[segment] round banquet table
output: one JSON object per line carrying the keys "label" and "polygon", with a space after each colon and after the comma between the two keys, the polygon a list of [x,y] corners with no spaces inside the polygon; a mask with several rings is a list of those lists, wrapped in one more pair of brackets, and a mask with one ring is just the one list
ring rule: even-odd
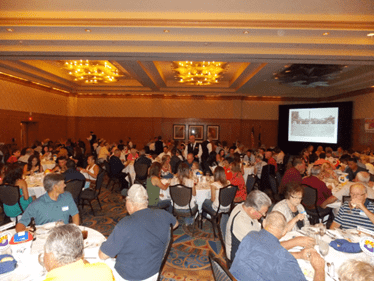
{"label": "round banquet table", "polygon": [[[54,227],[55,223],[50,223],[41,226],[37,226],[36,236],[36,240],[32,244],[30,254],[26,254],[18,261],[18,265],[14,271],[0,275],[0,280],[5,281],[16,281],[20,280],[31,281],[41,281],[45,279],[46,272],[45,271],[38,261],[39,254],[44,252],[44,245],[48,236],[48,231]],[[106,239],[100,232],[88,227],[79,226],[80,230],[88,230],[88,237],[84,241],[84,255],[86,260],[91,263],[104,262],[111,268],[114,274],[116,274],[114,269],[115,259],[110,259],[103,261],[99,259],[98,254],[99,248]],[[6,230],[12,234],[16,234],[14,229],[12,230]]]}
{"label": "round banquet table", "polygon": [[132,182],[133,183],[134,183],[136,175],[134,168],[134,161],[133,161],[122,170],[123,173],[128,173],[131,178]]}
{"label": "round banquet table", "polygon": [[255,174],[254,173],[254,166],[244,166],[244,174],[243,176],[246,184],[248,176],[249,175]]}
{"label": "round banquet table", "polygon": [[[353,259],[357,259],[366,261],[370,263],[370,258],[366,254],[362,252],[358,253],[348,253],[340,252],[329,246],[329,250],[328,254],[324,258],[326,262],[325,265],[326,281],[334,281],[339,279],[337,273],[340,266],[346,261]],[[307,280],[313,280],[314,274],[314,270],[309,261],[298,259],[299,265]],[[338,237],[335,239],[348,238],[353,239],[353,242],[358,242],[360,238],[359,236],[350,234],[344,234],[339,230],[327,230]],[[287,240],[299,236],[304,236],[300,233],[295,231],[291,231],[281,238],[280,241]],[[335,271],[334,276],[335,280],[330,277],[327,273],[328,269],[327,266],[327,262],[332,263],[333,261]],[[326,233],[321,239],[329,244],[333,239],[329,236]],[[296,247],[288,251],[290,252],[296,252],[301,250],[301,247]],[[318,252],[320,246],[316,245],[314,249]],[[364,237],[365,235],[360,236]]]}
{"label": "round banquet table", "polygon": [[211,191],[210,182],[198,182],[196,185],[196,200],[198,207],[199,212],[201,215],[202,211],[202,206],[205,200],[206,199],[210,199],[211,197]]}
{"label": "round banquet table", "polygon": [[40,162],[42,163],[41,164],[43,168],[43,171],[46,171],[48,169],[52,169],[56,166],[56,162],[55,162],[52,160],[48,161],[44,160]]}
{"label": "round banquet table", "polygon": [[45,188],[44,190],[43,184],[44,174],[42,173],[40,173],[33,176],[27,176],[25,180],[26,181],[29,194],[29,196],[34,196],[37,198],[41,196],[46,193]]}

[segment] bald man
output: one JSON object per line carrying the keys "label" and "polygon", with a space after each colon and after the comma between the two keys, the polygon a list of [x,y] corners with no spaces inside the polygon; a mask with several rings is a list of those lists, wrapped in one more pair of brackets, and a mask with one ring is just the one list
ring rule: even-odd
{"label": "bald man", "polygon": [[374,231],[374,204],[368,200],[367,187],[360,183],[351,185],[350,190],[351,202],[345,202],[340,208],[337,216],[331,225],[329,229],[333,229],[341,227],[345,229],[357,228],[357,226],[360,226],[370,230]]}
{"label": "bald man", "polygon": [[279,239],[285,234],[287,223],[284,215],[276,211],[272,211],[263,222],[264,229],[250,232],[243,240],[240,245],[232,265],[230,271],[237,280],[281,280],[294,281],[306,280],[304,275],[301,270],[296,259],[302,259],[309,260],[315,271],[314,281],[325,280],[324,261],[314,249],[305,249],[300,252],[289,253],[286,249],[281,246]]}

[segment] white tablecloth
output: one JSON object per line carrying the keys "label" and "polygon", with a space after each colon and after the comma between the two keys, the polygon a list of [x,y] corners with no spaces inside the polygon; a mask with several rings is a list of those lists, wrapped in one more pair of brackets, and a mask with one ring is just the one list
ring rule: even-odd
{"label": "white tablecloth", "polygon": [[46,193],[46,192],[43,186],[43,182],[44,176],[43,174],[39,174],[38,176],[30,176],[26,177],[26,181],[28,189],[29,195],[30,196],[34,196],[37,198],[41,196]]}
{"label": "white tablecloth", "polygon": [[[36,240],[32,243],[31,254],[27,254],[18,262],[18,266],[15,270],[11,272],[6,274],[0,275],[0,280],[5,281],[15,281],[22,280],[29,281],[33,280],[36,281],[40,281],[45,279],[45,275],[42,267],[38,261],[38,255],[44,251],[44,245],[48,234],[46,233],[41,234],[36,234]],[[84,255],[87,260],[91,263],[99,262],[103,262],[107,263],[110,268],[114,270],[115,259],[109,259],[105,261],[101,261],[98,257],[98,251],[103,241],[107,240],[101,233],[91,228],[79,226],[82,231],[84,229],[88,231],[88,236],[86,240],[84,240],[85,246]],[[36,228],[41,229],[41,233],[43,232],[44,227],[42,226]],[[10,230],[13,236],[16,230]],[[45,225],[48,227],[52,225],[53,223]]]}
{"label": "white tablecloth", "polygon": [[249,175],[255,174],[254,173],[254,166],[246,167],[245,165],[244,170],[244,174],[243,176],[246,184],[247,181],[248,174]]}
{"label": "white tablecloth", "polygon": [[134,168],[134,162],[132,162],[121,171],[124,173],[129,173],[130,177],[131,177],[132,183],[134,183],[136,174]]}
{"label": "white tablecloth", "polygon": [[[345,253],[337,251],[333,248],[329,246],[329,251],[325,258],[326,263],[329,262],[329,263],[333,262],[335,267],[335,277],[337,280],[337,272],[340,266],[346,261],[352,259],[357,259],[364,260],[370,263],[370,258],[365,254],[363,252],[354,254],[355,253]],[[314,272],[314,271],[309,261],[301,260],[297,260],[303,272]],[[298,236],[302,236],[300,233],[293,231],[286,234],[281,240],[281,241],[290,239]],[[328,235],[324,235],[322,238],[324,242],[330,243],[332,239]],[[334,281],[327,274],[327,265],[325,263],[326,281]],[[334,234],[338,234],[337,230],[327,230]],[[308,280],[313,280],[313,276],[306,276]],[[291,249],[290,252],[294,251],[295,252],[300,250],[298,249]],[[318,252],[319,246],[316,244],[315,248]]]}
{"label": "white tablecloth", "polygon": [[202,206],[205,200],[211,198],[211,191],[210,184],[209,182],[201,183],[203,182],[198,182],[196,186],[196,200],[198,207],[199,213],[203,212],[202,211]]}
{"label": "white tablecloth", "polygon": [[43,161],[45,160],[41,161],[41,164],[43,168],[43,172],[44,171],[48,169],[53,169],[56,165],[57,164],[53,161]]}

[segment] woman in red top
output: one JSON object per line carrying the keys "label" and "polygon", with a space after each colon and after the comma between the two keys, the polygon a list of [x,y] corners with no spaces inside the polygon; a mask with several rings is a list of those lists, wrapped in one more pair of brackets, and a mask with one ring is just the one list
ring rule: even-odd
{"label": "woman in red top", "polygon": [[233,185],[238,186],[238,189],[234,199],[234,202],[240,202],[245,201],[247,196],[247,192],[245,182],[241,171],[241,167],[239,162],[235,161],[231,163],[232,179],[231,177],[230,182]]}

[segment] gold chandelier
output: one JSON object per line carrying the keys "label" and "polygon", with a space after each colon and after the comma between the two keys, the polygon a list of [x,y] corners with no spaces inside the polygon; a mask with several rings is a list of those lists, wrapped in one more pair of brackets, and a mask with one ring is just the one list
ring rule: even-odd
{"label": "gold chandelier", "polygon": [[176,75],[177,82],[193,85],[203,86],[204,85],[209,85],[218,83],[224,71],[225,71],[226,63],[222,62],[208,61],[197,62],[189,61],[173,61],[173,69]]}
{"label": "gold chandelier", "polygon": [[123,76],[114,65],[113,65],[108,61],[98,61],[80,60],[74,61],[76,60],[69,60],[65,61],[62,61],[63,65],[63,68],[67,70],[69,75],[73,76],[75,81],[79,81],[90,84],[105,83],[110,83],[118,81],[119,77]]}

